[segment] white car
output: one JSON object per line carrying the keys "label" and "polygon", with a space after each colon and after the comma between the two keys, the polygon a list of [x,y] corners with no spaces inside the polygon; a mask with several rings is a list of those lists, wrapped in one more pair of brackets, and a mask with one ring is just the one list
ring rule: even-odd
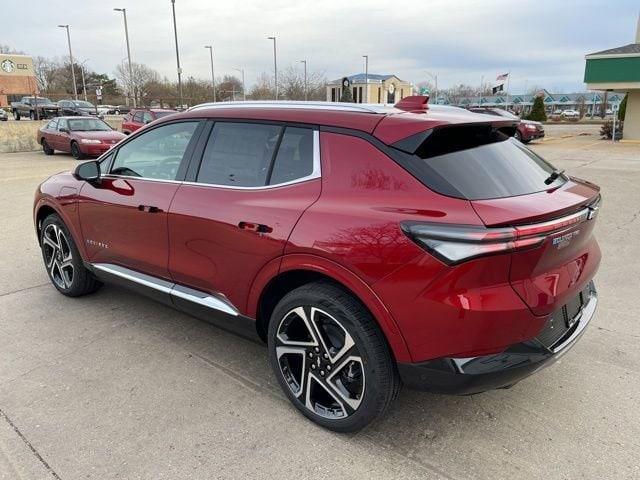
{"label": "white car", "polygon": [[102,115],[104,115],[108,114],[109,110],[111,110],[115,107],[111,105],[98,105],[97,108],[98,113]]}
{"label": "white car", "polygon": [[576,110],[569,109],[567,110],[563,110],[561,114],[562,117],[567,118],[578,118],[580,117],[580,113]]}

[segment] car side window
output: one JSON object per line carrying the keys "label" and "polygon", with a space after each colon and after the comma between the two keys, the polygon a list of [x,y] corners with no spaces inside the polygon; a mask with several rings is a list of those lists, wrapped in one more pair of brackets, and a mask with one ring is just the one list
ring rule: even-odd
{"label": "car side window", "polygon": [[142,123],[146,123],[144,124],[151,122],[153,119],[152,114],[148,112],[144,112],[142,119]]}
{"label": "car side window", "polygon": [[286,127],[273,167],[269,184],[275,185],[292,181],[309,176],[313,171],[313,130],[308,128]]}
{"label": "car side window", "polygon": [[269,169],[276,146],[282,130],[282,126],[263,124],[220,122],[216,122],[207,143],[197,177],[196,182],[223,186],[254,187],[266,185]]}
{"label": "car side window", "polygon": [[107,174],[112,160],[115,154],[111,153],[110,154],[101,159],[99,163],[101,176]]}
{"label": "car side window", "polygon": [[110,172],[112,174],[154,179],[175,180],[180,163],[199,122],[195,121],[190,121],[163,125],[148,131],[128,142],[118,149],[115,160]]}
{"label": "car side window", "polygon": [[63,129],[64,129],[68,128],[67,121],[68,120],[60,118],[58,121],[57,130],[60,131]]}
{"label": "car side window", "polygon": [[135,112],[133,116],[133,117],[132,121],[138,123],[142,123],[142,112]]}
{"label": "car side window", "polygon": [[46,127],[47,130],[56,130],[57,127],[58,119],[56,118],[50,121],[49,121]]}

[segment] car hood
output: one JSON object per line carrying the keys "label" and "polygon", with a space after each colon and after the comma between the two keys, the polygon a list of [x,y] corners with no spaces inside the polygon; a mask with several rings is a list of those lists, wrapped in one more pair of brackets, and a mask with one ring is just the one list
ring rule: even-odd
{"label": "car hood", "polygon": [[104,141],[116,141],[113,143],[116,143],[127,136],[119,132],[115,131],[75,131],[71,133],[75,138],[82,139],[96,139]]}

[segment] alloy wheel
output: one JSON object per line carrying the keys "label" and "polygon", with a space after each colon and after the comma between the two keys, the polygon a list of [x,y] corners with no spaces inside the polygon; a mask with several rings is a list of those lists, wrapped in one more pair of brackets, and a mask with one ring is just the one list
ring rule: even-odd
{"label": "alloy wheel", "polygon": [[65,234],[59,226],[53,223],[46,226],[42,238],[42,249],[46,267],[52,280],[59,288],[68,289],[73,285],[74,276],[73,255],[68,241]]}
{"label": "alloy wheel", "polygon": [[289,311],[282,319],[278,326],[275,343],[276,356],[280,372],[294,397],[308,410],[324,418],[331,419],[343,419],[356,412],[363,398],[365,389],[365,373],[362,357],[351,335],[337,319],[325,311],[315,307],[301,306]]}

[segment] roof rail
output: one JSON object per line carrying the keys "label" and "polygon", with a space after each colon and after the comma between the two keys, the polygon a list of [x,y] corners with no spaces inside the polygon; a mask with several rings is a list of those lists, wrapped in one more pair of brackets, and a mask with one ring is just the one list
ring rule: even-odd
{"label": "roof rail", "polygon": [[188,111],[204,109],[253,108],[267,108],[300,109],[325,110],[376,114],[387,113],[393,113],[393,109],[388,106],[380,105],[329,102],[313,101],[308,102],[298,101],[235,101],[233,102],[214,102],[200,104],[189,108]]}

